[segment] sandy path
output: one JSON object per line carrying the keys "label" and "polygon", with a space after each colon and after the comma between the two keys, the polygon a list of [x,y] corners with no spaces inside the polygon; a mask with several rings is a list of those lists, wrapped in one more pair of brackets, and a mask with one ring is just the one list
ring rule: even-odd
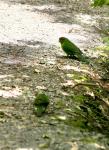
{"label": "sandy path", "polygon": [[[77,142],[83,146],[81,150],[85,150],[84,149],[84,143],[78,142],[78,137],[83,138],[84,134],[70,126],[67,125],[54,117],[58,114],[61,116],[61,119],[65,119],[69,115],[64,112],[63,108],[61,108],[55,112],[55,103],[60,100],[64,100],[65,104],[65,107],[67,107],[68,98],[66,98],[68,93],[62,90],[62,84],[67,85],[72,83],[72,79],[68,75],[78,68],[78,63],[73,60],[61,59],[60,55],[65,55],[61,49],[58,40],[59,36],[65,36],[69,38],[75,42],[82,50],[86,49],[88,50],[96,45],[101,45],[101,40],[100,35],[96,32],[92,26],[96,24],[96,19],[100,17],[100,15],[92,14],[76,13],[76,11],[72,12],[66,7],[61,4],[57,5],[55,3],[42,5],[33,5],[17,3],[15,1],[11,2],[4,1],[0,0],[0,69],[0,107],[1,111],[5,112],[4,118],[0,118],[0,134],[1,132],[0,141],[0,150],[21,150],[25,148],[25,150],[37,150],[41,149],[54,150],[70,150],[72,147],[72,150],[79,150]],[[37,118],[33,113],[33,106],[34,94],[39,88],[47,92],[50,97],[51,101],[51,106],[56,114],[46,115],[41,118]],[[98,148],[95,145],[91,145],[93,150]],[[90,145],[86,144],[86,149]]]}

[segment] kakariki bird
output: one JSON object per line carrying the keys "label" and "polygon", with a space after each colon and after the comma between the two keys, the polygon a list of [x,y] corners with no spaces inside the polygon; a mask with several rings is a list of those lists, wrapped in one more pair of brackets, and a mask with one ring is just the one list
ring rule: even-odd
{"label": "kakariki bird", "polygon": [[89,63],[89,59],[88,61],[87,58],[79,48],[67,38],[65,37],[61,37],[60,36],[59,41],[61,45],[61,47],[63,50],[67,55],[69,57],[73,59],[77,59],[77,60]]}
{"label": "kakariki bird", "polygon": [[44,93],[40,93],[36,94],[36,96],[34,102],[34,113],[39,117],[40,117],[44,114],[46,110],[48,105],[49,105],[49,100],[48,96]]}

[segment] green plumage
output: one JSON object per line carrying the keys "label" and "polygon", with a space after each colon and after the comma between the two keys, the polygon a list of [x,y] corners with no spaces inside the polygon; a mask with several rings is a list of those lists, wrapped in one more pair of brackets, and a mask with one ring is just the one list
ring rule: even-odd
{"label": "green plumage", "polygon": [[67,55],[68,56],[74,59],[76,59],[80,61],[87,62],[89,61],[85,59],[88,59],[86,57],[78,47],[68,39],[64,37],[60,37],[59,40],[60,43],[63,50]]}
{"label": "green plumage", "polygon": [[61,44],[61,46],[65,53],[69,56],[73,56],[77,57],[81,55],[82,55],[82,53],[80,49],[68,39],[64,37],[61,37],[60,36],[59,41]]}
{"label": "green plumage", "polygon": [[49,99],[47,95],[43,93],[38,93],[35,98],[34,105],[34,111],[36,115],[40,117],[41,115],[42,117],[43,112],[44,114],[46,110],[48,105],[49,105]]}

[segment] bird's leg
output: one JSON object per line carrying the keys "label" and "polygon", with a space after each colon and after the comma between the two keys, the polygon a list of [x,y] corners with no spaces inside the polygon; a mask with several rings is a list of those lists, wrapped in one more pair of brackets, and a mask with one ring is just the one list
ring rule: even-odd
{"label": "bird's leg", "polygon": [[78,58],[76,56],[72,55],[73,56],[69,55],[68,54],[68,58],[78,60]]}

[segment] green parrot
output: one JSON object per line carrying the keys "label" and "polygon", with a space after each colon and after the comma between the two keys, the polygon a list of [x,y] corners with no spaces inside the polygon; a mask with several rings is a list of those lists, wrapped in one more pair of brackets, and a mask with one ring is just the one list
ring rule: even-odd
{"label": "green parrot", "polygon": [[34,103],[34,110],[35,114],[39,117],[43,115],[43,112],[44,114],[46,110],[48,105],[49,105],[49,99],[47,95],[43,93],[40,93],[36,94],[36,95]]}
{"label": "green parrot", "polygon": [[89,63],[89,60],[88,62],[87,58],[77,46],[68,39],[64,37],[60,37],[59,40],[59,41],[61,45],[61,47],[66,54],[70,57],[74,59],[78,59],[77,60]]}

